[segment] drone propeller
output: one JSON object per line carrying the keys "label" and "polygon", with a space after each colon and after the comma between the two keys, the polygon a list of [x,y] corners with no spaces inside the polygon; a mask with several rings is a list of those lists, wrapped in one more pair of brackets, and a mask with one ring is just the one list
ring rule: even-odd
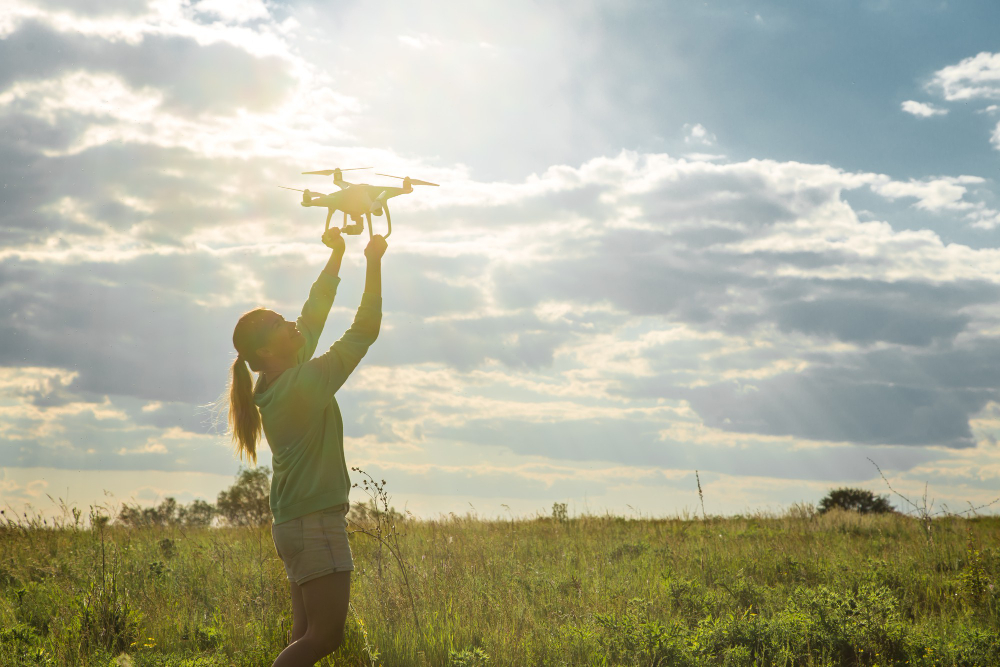
{"label": "drone propeller", "polygon": [[[307,175],[316,175],[329,176],[334,174],[338,169],[335,169],[331,170],[322,170],[318,171],[302,172],[302,174]],[[339,169],[342,173],[344,171],[358,170],[365,169],[370,169],[373,167],[363,167],[359,168],[353,168]]]}
{"label": "drone propeller", "polygon": [[284,189],[286,189],[301,192],[303,192],[303,200],[302,198],[303,205],[308,205],[312,200],[312,193],[308,189],[304,190],[286,187],[287,186],[277,186]]}
{"label": "drone propeller", "polygon": [[418,185],[439,186],[438,184],[411,178],[407,177],[402,177],[385,174],[377,173],[375,174],[377,175],[405,180],[409,179],[410,183],[413,185]]}

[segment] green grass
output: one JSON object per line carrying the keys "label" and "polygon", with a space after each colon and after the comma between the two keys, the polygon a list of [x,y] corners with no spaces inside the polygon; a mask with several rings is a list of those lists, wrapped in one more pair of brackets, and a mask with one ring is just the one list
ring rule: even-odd
{"label": "green grass", "polygon": [[[356,565],[346,643],[327,665],[1000,665],[1000,550],[1000,518],[936,519],[929,538],[921,521],[897,515],[861,515],[836,511],[827,514],[660,520],[594,516],[489,522],[469,517],[437,521],[399,521],[399,550],[407,565],[409,592],[396,560],[369,535],[351,536]],[[148,528],[48,526],[27,519],[0,525],[0,665],[268,665],[283,647],[292,623],[287,586],[267,528]]]}

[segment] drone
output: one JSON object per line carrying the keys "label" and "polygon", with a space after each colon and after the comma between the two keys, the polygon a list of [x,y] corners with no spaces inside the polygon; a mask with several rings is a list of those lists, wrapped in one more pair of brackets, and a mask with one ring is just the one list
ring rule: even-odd
{"label": "drone", "polygon": [[[363,218],[368,222],[369,237],[373,236],[371,215],[380,216],[385,213],[388,230],[386,238],[391,234],[391,218],[386,199],[399,195],[412,193],[414,185],[438,186],[438,184],[420,180],[383,174],[376,175],[403,180],[402,187],[353,184],[343,180],[342,171],[368,169],[372,167],[324,170],[307,172],[301,172],[305,175],[333,176],[333,182],[342,190],[329,194],[325,194],[281,186],[285,189],[298,191],[303,193],[301,204],[304,207],[314,206],[327,208],[326,231],[330,229],[330,223],[333,213],[338,210],[343,211],[344,217],[341,232],[348,235],[360,235],[364,228]],[[347,224],[348,215],[351,219],[353,224]]]}

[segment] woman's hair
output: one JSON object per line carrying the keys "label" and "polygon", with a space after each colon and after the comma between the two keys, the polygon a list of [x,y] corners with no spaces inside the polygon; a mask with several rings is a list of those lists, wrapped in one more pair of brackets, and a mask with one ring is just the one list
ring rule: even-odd
{"label": "woman's hair", "polygon": [[260,371],[259,360],[256,351],[262,341],[258,324],[260,314],[268,311],[262,308],[257,308],[244,314],[236,325],[233,336],[233,344],[239,354],[232,365],[229,392],[229,404],[228,419],[231,433],[236,446],[237,453],[241,459],[245,453],[248,460],[256,464],[256,450],[262,430],[260,414],[253,397],[254,384],[250,371]]}

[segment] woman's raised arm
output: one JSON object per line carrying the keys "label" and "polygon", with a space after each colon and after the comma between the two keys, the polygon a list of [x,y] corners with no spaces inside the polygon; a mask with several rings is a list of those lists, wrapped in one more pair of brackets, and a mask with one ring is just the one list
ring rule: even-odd
{"label": "woman's raised arm", "polygon": [[322,238],[323,243],[332,250],[331,256],[322,272],[334,277],[339,277],[339,272],[346,247],[346,243],[341,233],[339,228],[334,227],[326,231]]}
{"label": "woman's raised arm", "polygon": [[365,249],[367,264],[365,291],[351,327],[327,352],[307,362],[300,377],[307,390],[306,396],[318,405],[325,405],[353,371],[378,337],[382,315],[381,282],[381,261],[388,245],[382,236],[376,234]]}
{"label": "woman's raised arm", "polygon": [[297,362],[302,363],[310,359],[315,351],[320,336],[333,303],[340,280],[339,273],[346,246],[339,229],[333,228],[324,233],[322,239],[323,243],[332,250],[330,258],[312,287],[308,298],[295,325],[305,338],[305,343],[297,355]]}

